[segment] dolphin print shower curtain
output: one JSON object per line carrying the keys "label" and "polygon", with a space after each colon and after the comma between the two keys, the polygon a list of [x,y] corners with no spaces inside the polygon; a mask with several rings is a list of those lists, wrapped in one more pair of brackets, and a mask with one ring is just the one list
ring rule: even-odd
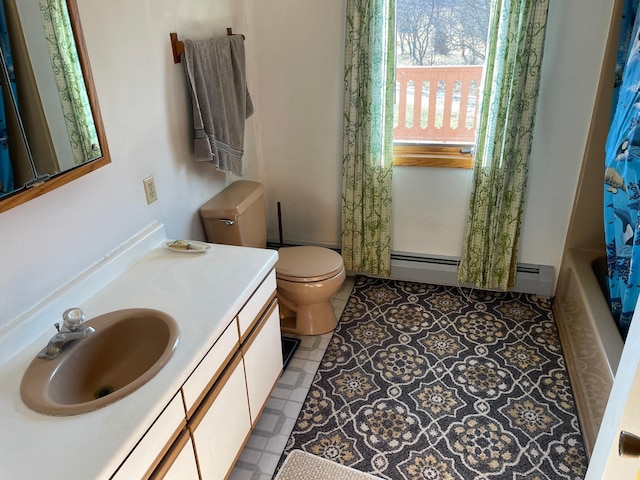
{"label": "dolphin print shower curtain", "polygon": [[[13,170],[9,154],[7,126],[5,112],[5,104],[2,91],[0,91],[0,196],[10,193],[14,188],[14,183]],[[3,53],[6,66],[10,75],[14,74],[11,54],[9,46],[9,39],[4,7],[4,2],[0,0],[0,47]],[[15,89],[15,83],[12,81],[12,88]]]}
{"label": "dolphin print shower curtain", "polygon": [[[623,32],[621,38],[624,43],[625,36],[630,39],[628,47],[621,45],[621,50],[627,50],[626,62],[616,70],[623,68],[614,114],[606,144],[605,168],[604,215],[609,295],[611,310],[623,337],[626,337],[640,291],[640,231],[638,224],[640,205],[640,41],[638,29],[638,17],[636,12],[630,36]],[[637,0],[630,0],[626,3],[633,3],[637,4]]]}

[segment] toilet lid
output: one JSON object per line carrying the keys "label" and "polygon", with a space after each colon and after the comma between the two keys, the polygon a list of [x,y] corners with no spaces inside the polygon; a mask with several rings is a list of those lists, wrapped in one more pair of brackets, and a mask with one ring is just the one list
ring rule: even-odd
{"label": "toilet lid", "polygon": [[312,282],[321,281],[332,277],[336,275],[344,268],[342,257],[336,252],[327,248],[311,246],[292,247],[280,248],[278,252],[279,258],[275,266],[277,278],[284,280],[298,282]]}

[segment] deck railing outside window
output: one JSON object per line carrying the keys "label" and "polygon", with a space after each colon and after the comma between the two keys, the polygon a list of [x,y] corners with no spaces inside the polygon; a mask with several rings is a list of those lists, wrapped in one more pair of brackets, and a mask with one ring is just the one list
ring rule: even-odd
{"label": "deck railing outside window", "polygon": [[457,143],[474,143],[479,89],[482,75],[483,65],[478,66],[434,66],[402,67],[396,68],[396,99],[394,125],[394,140],[402,142]]}

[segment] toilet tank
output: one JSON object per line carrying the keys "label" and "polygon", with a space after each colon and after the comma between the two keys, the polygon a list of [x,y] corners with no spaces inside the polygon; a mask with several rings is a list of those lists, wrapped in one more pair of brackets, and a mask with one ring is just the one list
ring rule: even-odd
{"label": "toilet tank", "polygon": [[262,248],[266,248],[266,227],[264,193],[264,188],[261,183],[244,180],[240,180],[231,184],[201,207],[200,213],[205,229],[208,241],[214,243]]}

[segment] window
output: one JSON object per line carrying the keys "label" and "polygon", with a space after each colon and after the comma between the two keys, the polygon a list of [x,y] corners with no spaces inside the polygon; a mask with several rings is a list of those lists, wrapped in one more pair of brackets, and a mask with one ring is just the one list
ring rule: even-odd
{"label": "window", "polygon": [[484,66],[486,43],[490,12],[490,0],[397,0],[396,21],[396,82],[394,124],[394,165],[415,165],[471,168],[481,80]]}

